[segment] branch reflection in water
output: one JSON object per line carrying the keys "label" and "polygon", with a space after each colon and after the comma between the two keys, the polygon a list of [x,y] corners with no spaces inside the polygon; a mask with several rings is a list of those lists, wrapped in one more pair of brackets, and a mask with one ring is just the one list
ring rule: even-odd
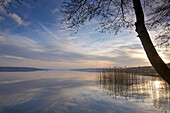
{"label": "branch reflection in water", "polygon": [[145,104],[151,104],[157,108],[170,111],[170,86],[163,80],[158,76],[150,76],[133,73],[119,72],[117,72],[109,71],[105,69],[97,75],[97,86],[104,92],[105,92],[114,98],[123,98],[127,100],[131,100],[137,102],[142,102]]}

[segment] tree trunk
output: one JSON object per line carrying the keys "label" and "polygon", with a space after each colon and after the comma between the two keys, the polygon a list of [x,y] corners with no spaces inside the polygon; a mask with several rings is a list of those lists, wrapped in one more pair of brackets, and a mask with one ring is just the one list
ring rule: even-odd
{"label": "tree trunk", "polygon": [[152,65],[159,75],[170,85],[170,70],[164,62],[160,57],[157,52],[155,48],[154,47],[149,35],[145,26],[144,18],[144,14],[142,8],[140,0],[133,0],[133,4],[136,16],[136,21],[135,25],[136,27],[136,31],[138,34],[143,46],[149,60]]}

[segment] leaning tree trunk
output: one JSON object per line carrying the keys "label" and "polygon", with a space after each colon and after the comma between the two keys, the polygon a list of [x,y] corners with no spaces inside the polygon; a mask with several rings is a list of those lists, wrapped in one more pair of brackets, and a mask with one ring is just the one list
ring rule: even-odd
{"label": "leaning tree trunk", "polygon": [[154,47],[149,35],[145,26],[144,18],[144,14],[142,8],[140,0],[133,0],[133,4],[136,16],[136,24],[135,22],[136,27],[136,31],[138,34],[143,46],[149,60],[152,65],[159,75],[170,85],[170,70],[160,57],[157,52],[155,48]]}

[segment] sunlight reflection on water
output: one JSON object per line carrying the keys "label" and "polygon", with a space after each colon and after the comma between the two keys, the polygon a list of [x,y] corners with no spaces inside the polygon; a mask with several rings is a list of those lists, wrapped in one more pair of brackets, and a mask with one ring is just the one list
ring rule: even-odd
{"label": "sunlight reflection on water", "polygon": [[154,81],[154,84],[156,88],[157,89],[163,87],[159,84],[162,82],[158,81]]}

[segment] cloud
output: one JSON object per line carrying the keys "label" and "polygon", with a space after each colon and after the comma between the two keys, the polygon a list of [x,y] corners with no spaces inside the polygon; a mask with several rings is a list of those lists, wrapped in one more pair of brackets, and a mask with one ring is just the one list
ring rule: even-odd
{"label": "cloud", "polygon": [[139,39],[135,37],[135,34],[127,35],[125,30],[121,35],[115,36],[111,34],[102,34],[93,32],[85,29],[83,30],[87,32],[82,32],[75,34],[71,34],[66,31],[61,31],[57,29],[52,29],[37,21],[39,28],[41,31],[38,33],[39,37],[45,37],[45,41],[41,40],[42,39],[36,40],[32,40],[35,38],[31,37],[18,35],[14,35],[6,32],[0,32],[0,53],[1,65],[18,65],[22,66],[29,65],[34,66],[41,67],[48,64],[48,67],[69,68],[93,67],[119,66],[129,66],[148,65],[149,63],[147,59],[144,51],[140,43]]}
{"label": "cloud", "polygon": [[53,10],[52,13],[56,13],[61,11],[57,8]]}
{"label": "cloud", "polygon": [[3,21],[5,18],[1,16],[0,17],[0,21]]}
{"label": "cloud", "polygon": [[77,39],[77,37],[67,37],[68,40],[73,40]]}
{"label": "cloud", "polygon": [[29,23],[22,20],[22,18],[18,15],[14,13],[12,14],[13,13],[9,13],[9,18],[10,16],[12,20],[13,19],[17,24],[26,26],[30,24]]}
{"label": "cloud", "polygon": [[22,37],[17,35],[16,36],[14,35],[4,34],[0,36],[0,53],[1,57],[3,55],[10,56],[21,57],[29,59],[33,59],[45,61],[73,61],[78,59],[85,58],[85,56],[77,53],[68,52],[64,51],[64,48],[59,46],[61,46],[62,45],[57,45],[57,42],[55,46],[53,44],[49,43],[43,43],[35,41],[26,37]]}
{"label": "cloud", "polygon": [[[84,47],[84,45],[80,45],[83,43],[76,44],[79,42],[73,42],[78,39],[76,37],[70,39],[76,39],[74,40],[68,40],[71,38],[69,37],[57,37],[53,32],[46,29],[46,30],[50,32],[51,35],[47,34],[50,36],[54,36],[54,40],[52,42],[46,43],[35,41],[27,37],[25,37],[17,35],[11,35],[7,33],[1,33],[0,40],[0,53],[1,59],[8,61],[15,61],[19,62],[20,61],[24,62],[32,60],[32,62],[40,62],[44,64],[43,62],[45,62],[49,64],[53,62],[55,64],[65,68],[72,67],[71,65],[73,65],[76,67],[94,67],[94,66],[98,67],[102,66],[103,67],[109,65],[120,65],[118,66],[130,64],[128,63],[131,62],[130,65],[136,65],[140,63],[138,62],[143,60],[142,58],[132,57],[128,53],[128,48],[126,52],[122,49],[122,50],[117,49],[122,45],[117,46],[117,48],[115,44],[115,48],[110,48],[110,46],[107,47],[105,44],[107,44],[107,41],[102,44],[102,42],[95,42],[94,45]],[[97,46],[99,43],[99,48],[98,52],[95,53],[94,46]],[[122,48],[126,48],[126,46],[122,46]],[[60,38],[63,40],[59,41]],[[116,53],[117,55],[114,54]]]}
{"label": "cloud", "polygon": [[[0,15],[2,15],[2,16],[0,16],[0,21],[4,20],[4,17],[8,17],[15,21],[17,24],[26,26],[29,25],[29,22],[26,22],[18,15],[16,13],[11,13],[9,12],[8,14],[7,11],[3,7],[0,7]],[[6,0],[4,4],[7,4],[10,0]],[[2,16],[4,16],[3,18]]]}

